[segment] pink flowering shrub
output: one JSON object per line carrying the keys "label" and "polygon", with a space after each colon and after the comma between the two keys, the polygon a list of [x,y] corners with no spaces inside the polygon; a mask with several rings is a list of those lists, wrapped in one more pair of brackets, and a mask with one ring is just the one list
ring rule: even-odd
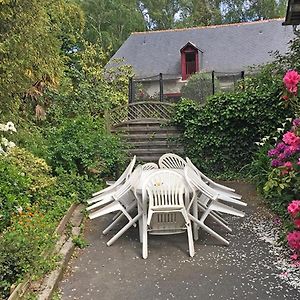
{"label": "pink flowering shrub", "polygon": [[293,125],[290,131],[286,132],[283,136],[281,141],[277,144],[275,148],[268,151],[268,156],[272,158],[271,165],[278,170],[281,176],[290,175],[294,176],[299,175],[300,177],[300,118],[298,118],[293,121]]}
{"label": "pink flowering shrub", "polygon": [[287,71],[283,79],[284,87],[285,85],[285,90],[282,96],[282,99],[288,104],[290,104],[296,115],[300,116],[300,106],[298,94],[299,91],[298,86],[299,88],[300,74],[295,70],[290,70],[288,71]]}
{"label": "pink flowering shrub", "polygon": [[288,206],[287,210],[291,217],[293,222],[294,227],[293,231],[288,232],[287,237],[288,244],[290,248],[296,252],[296,255],[300,253],[300,200],[293,200]]}

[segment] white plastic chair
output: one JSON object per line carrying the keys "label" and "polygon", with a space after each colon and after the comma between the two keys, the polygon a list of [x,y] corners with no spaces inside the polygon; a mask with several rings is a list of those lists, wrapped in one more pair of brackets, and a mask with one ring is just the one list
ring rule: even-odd
{"label": "white plastic chair", "polygon": [[188,157],[186,157],[187,165],[191,167],[197,174],[197,175],[201,177],[204,182],[212,188],[221,193],[225,193],[231,197],[238,199],[241,199],[242,197],[242,196],[236,193],[234,189],[228,187],[217,183],[212,180],[200,171],[191,161]]}
{"label": "white plastic chair", "polygon": [[128,223],[115,235],[107,242],[108,247],[115,242],[118,238],[132,226],[135,226],[135,224],[142,215],[142,211],[133,217],[129,214],[137,205],[137,198],[133,195],[132,189],[136,182],[140,177],[142,170],[141,166],[138,166],[131,175],[129,179],[113,194],[113,201],[104,207],[89,214],[89,218],[92,219],[114,212],[120,211],[122,213],[103,231],[103,235],[109,232],[124,216],[128,219]]}
{"label": "white plastic chair", "polygon": [[116,190],[130,175],[133,169],[136,162],[136,157],[135,155],[129,164],[121,175],[116,182],[109,186],[93,194],[91,199],[87,200],[87,203],[90,204],[98,202],[102,200],[105,200],[103,204],[105,204],[113,200],[112,197],[113,194]]}
{"label": "white plastic chair", "polygon": [[160,168],[163,169],[184,169],[185,165],[186,167],[187,162],[179,156],[175,154],[171,153],[166,153],[159,158],[159,162],[158,163]]}
{"label": "white plastic chair", "polygon": [[[219,212],[237,216],[244,217],[245,213],[238,210],[223,203],[226,202],[230,204],[234,204],[244,206],[248,205],[246,203],[241,201],[219,193],[206,184],[196,172],[188,166],[186,166],[185,170],[185,178],[188,183],[193,191],[193,198],[197,198],[197,201],[198,206],[203,212],[199,220],[189,213],[190,219],[196,223],[200,227],[219,240],[228,246],[229,242],[227,240],[214,231],[208,226],[204,223],[209,215],[216,221],[224,227],[230,231],[231,230],[226,224],[221,217],[214,213]],[[200,198],[197,197],[197,190],[201,192],[202,194]],[[222,199],[222,202],[218,201]]]}
{"label": "white plastic chair", "polygon": [[158,169],[158,165],[156,163],[150,162],[151,163],[146,163],[142,165],[142,169],[143,171],[146,170]]}
{"label": "white plastic chair", "polygon": [[[191,225],[184,203],[185,184],[183,176],[171,170],[160,170],[151,175],[143,185],[142,193],[144,202],[149,196],[149,205],[147,223],[149,227],[148,231],[157,234],[171,234],[181,232],[182,230],[186,230],[188,235],[189,253],[192,258],[194,255],[194,246]],[[147,232],[143,232],[143,258],[147,258],[148,254],[148,249]],[[177,222],[178,214],[184,222]],[[152,227],[153,220],[155,223],[155,228]],[[154,217],[156,214],[156,220]]]}

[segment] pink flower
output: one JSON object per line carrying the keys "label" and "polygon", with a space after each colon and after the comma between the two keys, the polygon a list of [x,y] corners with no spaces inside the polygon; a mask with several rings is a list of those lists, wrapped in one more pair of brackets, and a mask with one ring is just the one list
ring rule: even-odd
{"label": "pink flower", "polygon": [[300,127],[300,118],[297,118],[293,120],[293,126],[298,127]]}
{"label": "pink flower", "polygon": [[299,157],[297,164],[298,165],[300,166],[300,159]]}
{"label": "pink flower", "polygon": [[294,70],[290,70],[289,72],[288,70],[283,79],[283,81],[287,90],[292,93],[296,94],[297,92],[297,85],[300,80],[300,76],[297,71]]}
{"label": "pink flower", "polygon": [[284,165],[286,168],[291,169],[293,165],[292,164],[291,162],[285,162]]}
{"label": "pink flower", "polygon": [[297,260],[298,258],[298,256],[295,252],[292,256],[291,254],[291,259],[293,260]]}
{"label": "pink flower", "polygon": [[300,144],[300,138],[297,136],[296,136],[294,132],[289,131],[287,132],[283,135],[283,140],[286,144],[291,145]]}
{"label": "pink flower", "polygon": [[283,95],[281,98],[285,101],[289,100],[289,97],[287,95]]}
{"label": "pink flower", "polygon": [[300,213],[300,200],[294,200],[288,205],[288,209],[287,209],[290,214],[294,217],[299,211]]}
{"label": "pink flower", "polygon": [[300,218],[298,218],[294,220],[294,224],[296,228],[300,229]]}
{"label": "pink flower", "polygon": [[294,232],[289,232],[287,236],[288,243],[291,248],[295,250],[300,250],[300,231],[292,231]]}
{"label": "pink flower", "polygon": [[292,168],[292,166],[293,166],[291,162],[285,162],[283,166],[286,168],[287,169],[285,169],[281,171],[281,175],[285,175],[289,173],[289,172]]}

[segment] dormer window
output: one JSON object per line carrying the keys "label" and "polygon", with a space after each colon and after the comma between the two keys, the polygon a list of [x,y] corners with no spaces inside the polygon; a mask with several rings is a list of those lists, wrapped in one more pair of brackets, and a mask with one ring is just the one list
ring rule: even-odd
{"label": "dormer window", "polygon": [[198,53],[199,49],[193,44],[189,41],[185,46],[181,48],[180,53],[181,51],[181,62],[182,80],[186,80],[189,76],[199,71],[199,57]]}

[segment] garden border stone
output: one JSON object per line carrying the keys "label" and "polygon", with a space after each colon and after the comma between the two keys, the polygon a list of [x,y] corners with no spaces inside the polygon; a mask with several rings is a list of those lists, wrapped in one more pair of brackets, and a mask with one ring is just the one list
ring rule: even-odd
{"label": "garden border stone", "polygon": [[[82,222],[84,217],[82,211],[85,205],[74,203],[70,206],[67,212],[58,225],[53,233],[60,235],[60,237],[56,244],[54,248],[51,252],[44,254],[49,256],[52,253],[57,253],[61,258],[58,263],[58,267],[49,274],[45,276],[40,285],[37,292],[39,300],[51,299],[52,295],[56,288],[58,283],[62,276],[65,268],[73,253],[75,246],[73,242],[73,238],[79,236],[81,231],[80,226]],[[28,290],[31,284],[30,278],[18,284],[9,297],[8,300],[17,300],[22,299]],[[71,237],[68,237],[66,225],[69,223],[72,225]]]}

